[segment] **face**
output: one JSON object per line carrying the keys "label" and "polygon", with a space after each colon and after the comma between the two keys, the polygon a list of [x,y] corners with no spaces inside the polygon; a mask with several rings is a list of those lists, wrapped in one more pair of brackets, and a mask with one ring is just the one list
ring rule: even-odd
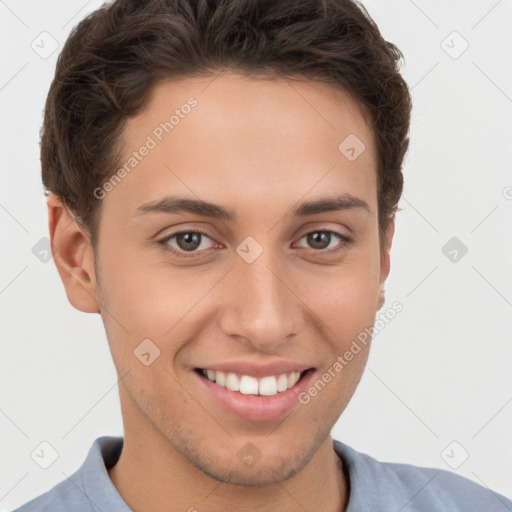
{"label": "face", "polygon": [[[116,368],[122,381],[119,386],[125,430],[145,432],[205,473],[221,481],[250,485],[281,481],[300,471],[328,438],[331,429],[355,391],[368,356],[368,343],[339,371],[332,368],[361,332],[373,325],[379,305],[379,288],[389,272],[387,257],[381,255],[378,232],[375,141],[356,104],[344,93],[319,83],[251,78],[225,73],[214,78],[193,78],[162,84],[155,89],[145,110],[127,123],[123,138],[125,172],[97,195],[103,196],[96,260],[96,294]],[[366,146],[356,146],[355,156],[339,145],[352,133]],[[330,368],[331,379],[315,392],[308,391]],[[294,385],[294,371],[300,372],[300,380]],[[210,370],[211,382],[199,369]]]}

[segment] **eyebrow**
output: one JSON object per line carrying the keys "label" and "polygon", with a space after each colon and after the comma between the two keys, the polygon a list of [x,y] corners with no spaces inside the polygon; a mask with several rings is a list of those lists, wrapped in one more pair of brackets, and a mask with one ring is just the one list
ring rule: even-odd
{"label": "eyebrow", "polygon": [[[235,211],[213,203],[201,200],[179,197],[165,197],[165,198],[147,203],[138,207],[134,215],[136,216],[148,213],[164,213],[168,214],[181,213],[189,213],[211,218],[229,221],[237,220]],[[303,217],[320,213],[360,208],[371,214],[371,209],[365,201],[350,194],[346,193],[330,198],[324,198],[313,201],[307,201],[299,203],[288,215],[294,217]]]}

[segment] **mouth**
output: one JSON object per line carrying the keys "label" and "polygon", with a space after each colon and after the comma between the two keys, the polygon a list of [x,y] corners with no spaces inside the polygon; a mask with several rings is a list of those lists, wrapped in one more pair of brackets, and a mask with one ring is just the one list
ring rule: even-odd
{"label": "mouth", "polygon": [[199,392],[206,395],[205,401],[212,406],[220,409],[220,414],[230,413],[229,414],[245,421],[254,422],[269,422],[277,420],[289,413],[301,404],[299,397],[308,387],[315,374],[315,368],[311,368],[301,371],[294,371],[272,375],[266,375],[258,378],[254,376],[201,368],[195,368],[192,374],[196,376]]}
{"label": "mouth", "polygon": [[196,368],[195,370],[201,377],[205,378],[219,386],[233,392],[237,392],[245,395],[268,396],[273,396],[279,393],[283,393],[292,388],[303,378],[306,373],[313,369],[311,368],[301,372],[295,371],[267,376],[260,378],[250,375],[243,375],[231,372],[216,371],[208,369]]}

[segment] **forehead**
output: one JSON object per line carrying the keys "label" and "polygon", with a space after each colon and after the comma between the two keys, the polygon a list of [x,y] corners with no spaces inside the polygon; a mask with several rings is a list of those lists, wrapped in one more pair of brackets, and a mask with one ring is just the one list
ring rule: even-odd
{"label": "forehead", "polygon": [[[162,82],[155,86],[149,94],[145,109],[137,116],[130,119],[127,125],[128,137],[131,131],[141,130],[148,131],[154,126],[155,115],[163,121],[168,120],[171,114],[185,105],[191,96],[197,101],[199,107],[193,109],[194,115],[191,119],[200,117],[202,123],[208,120],[214,121],[217,129],[242,129],[244,133],[248,131],[255,137],[267,131],[284,128],[289,136],[312,135],[313,130],[341,132],[349,127],[368,143],[373,142],[373,134],[363,118],[360,104],[345,91],[332,85],[317,81],[310,81],[303,77],[289,78],[280,77],[248,76],[231,72],[227,72],[209,76],[197,76]],[[256,126],[250,122],[257,119],[265,121]]]}
{"label": "forehead", "polygon": [[155,201],[165,193],[180,192],[207,199],[224,197],[229,190],[230,197],[250,204],[253,197],[270,201],[295,196],[295,201],[308,193],[331,191],[360,195],[365,192],[369,203],[375,194],[376,178],[376,156],[372,130],[368,127],[357,102],[343,91],[324,83],[285,79],[264,79],[228,73],[206,77],[194,77],[161,83],[154,88],[143,111],[127,122],[122,139],[124,163],[144,145],[151,147],[129,172],[129,177],[116,187],[115,194],[125,194],[127,202],[135,208],[145,201]]}

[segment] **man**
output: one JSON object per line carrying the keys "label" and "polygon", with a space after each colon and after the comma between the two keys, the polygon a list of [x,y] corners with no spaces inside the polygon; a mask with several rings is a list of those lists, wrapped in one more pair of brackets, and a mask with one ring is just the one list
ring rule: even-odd
{"label": "man", "polygon": [[210,1],[170,0],[141,2],[119,0],[96,11],[77,26],[64,46],[47,100],[41,147],[43,180],[47,189],[50,232],[55,262],[71,305],[81,311],[101,314],[118,376],[125,437],[97,438],[80,470],[47,493],[23,506],[18,511],[260,511],[506,511],[512,502],[463,477],[441,470],[380,462],[330,438],[330,431],[354,393],[367,361],[375,315],[384,303],[383,287],[389,272],[395,213],[402,190],[402,162],[407,149],[411,104],[407,86],[397,69],[400,51],[383,38],[364,8],[348,0],[255,1],[251,0]]}

